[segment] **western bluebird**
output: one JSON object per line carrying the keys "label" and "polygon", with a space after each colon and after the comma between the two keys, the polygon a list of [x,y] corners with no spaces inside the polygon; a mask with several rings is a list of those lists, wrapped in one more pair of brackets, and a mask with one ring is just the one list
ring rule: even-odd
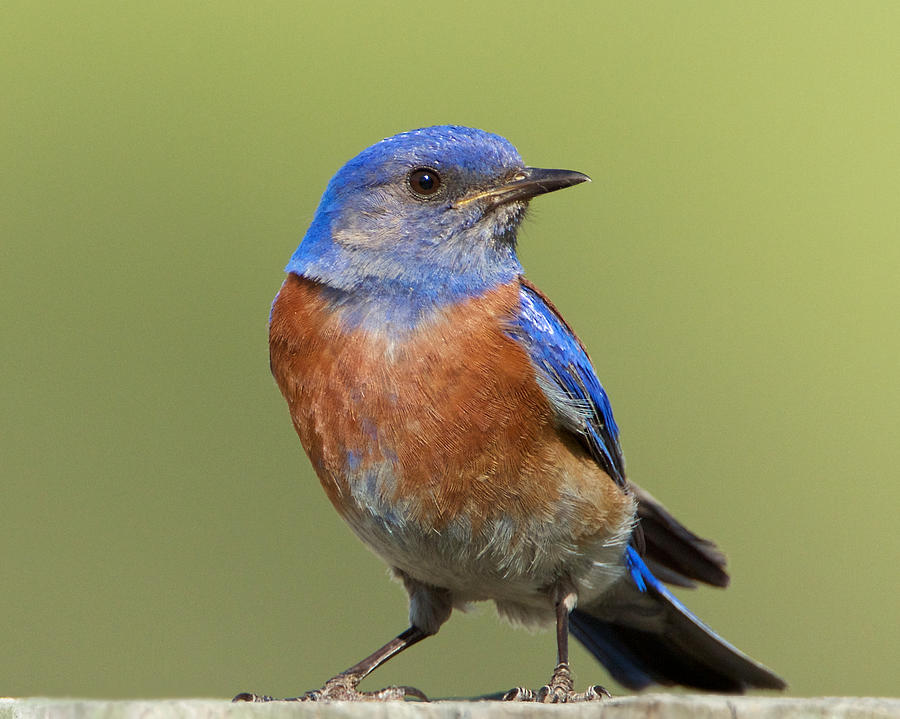
{"label": "western bluebird", "polygon": [[[582,344],[549,300],[525,278],[516,253],[516,232],[531,198],[589,180],[579,172],[526,167],[515,148],[503,137],[467,127],[437,126],[403,133],[379,142],[349,161],[328,184],[310,227],[291,260],[270,314],[270,365],[298,435],[332,504],[363,542],[388,563],[409,594],[409,628],[373,654],[299,699],[385,699],[425,695],[409,686],[364,693],[356,689],[360,680],[389,658],[437,631],[456,607],[491,599],[501,615],[524,624],[556,623],[558,661],[549,684],[537,691],[515,688],[503,698],[551,702],[596,699],[607,692],[599,686],[575,693],[567,660],[570,630],[624,686],[639,689],[655,683],[722,692],[785,687],[783,680],[713,633],[661,584],[726,586],[725,559],[712,543],[690,532],[649,494],[627,480],[611,406]],[[235,699],[261,701],[271,697],[243,693]]]}

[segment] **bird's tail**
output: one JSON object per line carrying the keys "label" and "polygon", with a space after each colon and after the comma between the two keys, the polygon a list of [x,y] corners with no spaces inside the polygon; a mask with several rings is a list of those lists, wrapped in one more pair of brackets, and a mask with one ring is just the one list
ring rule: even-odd
{"label": "bird's tail", "polygon": [[627,572],[596,606],[579,607],[570,614],[570,631],[607,669],[618,682],[632,689],[640,689],[652,684],[682,685],[703,690],[727,693],[741,693],[750,688],[784,689],[787,685],[781,678],[734,647],[705,625],[671,594],[651,572],[635,550],[629,546],[626,555]]}

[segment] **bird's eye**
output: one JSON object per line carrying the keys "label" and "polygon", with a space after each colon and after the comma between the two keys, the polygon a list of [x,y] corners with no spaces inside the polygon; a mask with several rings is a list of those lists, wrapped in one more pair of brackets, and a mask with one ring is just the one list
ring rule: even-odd
{"label": "bird's eye", "polygon": [[431,168],[424,167],[415,169],[409,174],[408,181],[411,189],[417,196],[426,197],[431,196],[438,192],[442,184],[441,178],[437,171]]}

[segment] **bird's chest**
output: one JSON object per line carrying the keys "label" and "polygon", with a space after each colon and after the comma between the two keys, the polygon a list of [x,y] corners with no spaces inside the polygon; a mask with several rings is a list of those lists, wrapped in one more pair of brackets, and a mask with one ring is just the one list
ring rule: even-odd
{"label": "bird's chest", "polygon": [[551,411],[536,383],[527,355],[503,330],[502,318],[517,300],[517,285],[505,286],[487,296],[451,308],[421,328],[397,338],[361,329],[347,329],[339,314],[330,309],[315,283],[290,275],[273,307],[269,331],[272,371],[288,403],[297,432],[332,502],[344,513],[349,497],[373,493],[371,499],[420,505],[408,510],[418,515],[446,519],[466,505],[471,512],[480,501],[490,505],[512,468],[526,465],[541,442],[541,434],[552,422]]}

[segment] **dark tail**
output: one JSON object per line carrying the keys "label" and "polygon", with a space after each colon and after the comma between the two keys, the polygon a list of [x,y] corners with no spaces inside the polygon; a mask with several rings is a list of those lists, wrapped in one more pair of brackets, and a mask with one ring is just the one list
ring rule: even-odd
{"label": "dark tail", "polygon": [[652,684],[681,685],[703,690],[727,693],[741,693],[750,688],[783,689],[787,686],[782,679],[723,639],[705,625],[671,594],[651,572],[635,550],[629,546],[626,556],[628,571],[596,606],[580,607],[570,614],[570,631],[607,669],[618,682],[632,689],[640,689]]}
{"label": "dark tail", "polygon": [[725,570],[726,558],[713,542],[698,536],[683,525],[657,500],[649,492],[629,481],[629,489],[638,501],[638,527],[643,540],[643,546],[635,545],[652,573],[662,582],[693,589],[697,581],[719,587],[727,587],[729,578]]}

